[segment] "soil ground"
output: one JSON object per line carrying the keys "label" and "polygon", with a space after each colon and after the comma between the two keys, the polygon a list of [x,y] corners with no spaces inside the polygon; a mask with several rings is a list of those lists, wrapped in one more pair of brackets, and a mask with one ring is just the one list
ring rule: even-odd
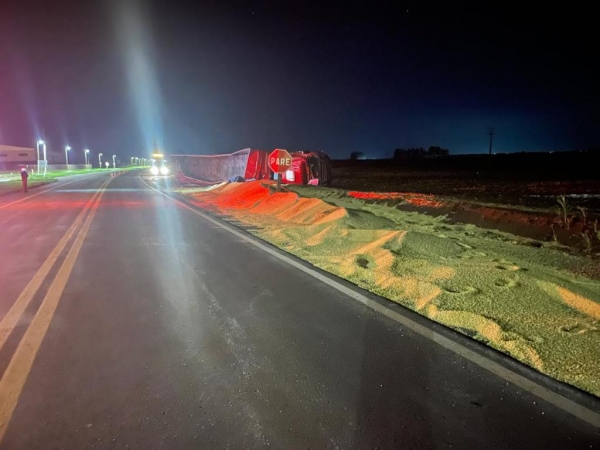
{"label": "soil ground", "polygon": [[[600,237],[595,221],[600,221],[600,168],[596,161],[600,155],[595,152],[457,156],[435,160],[379,160],[333,161],[333,187],[349,191],[358,191],[364,200],[395,205],[399,209],[446,217],[453,223],[473,223],[483,228],[494,229],[546,242],[550,241],[591,255],[600,252]],[[564,213],[557,200],[564,195],[566,202],[566,222]]]}
{"label": "soil ground", "polygon": [[462,155],[442,159],[418,160],[383,160],[333,161],[333,187],[350,190],[388,192],[412,192],[479,202],[538,208],[556,207],[555,197],[565,194],[571,197],[574,203],[600,212],[600,175],[600,152],[574,152],[570,153],[517,154],[499,155]]}

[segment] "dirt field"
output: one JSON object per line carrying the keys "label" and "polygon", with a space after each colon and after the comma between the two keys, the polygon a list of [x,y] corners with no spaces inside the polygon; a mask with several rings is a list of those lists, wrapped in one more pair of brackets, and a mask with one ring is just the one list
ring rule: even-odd
{"label": "dirt field", "polygon": [[600,212],[600,167],[597,162],[600,157],[600,153],[586,152],[587,153],[528,154],[456,156],[438,160],[379,160],[333,161],[333,187],[350,190],[386,192],[412,192],[472,201],[539,208],[555,207],[556,203],[555,197],[564,194],[572,197],[574,203]]}
{"label": "dirt field", "polygon": [[[559,245],[589,254],[600,253],[600,235],[594,221],[600,222],[600,168],[596,161],[600,155],[593,152],[582,153],[529,154],[458,156],[437,160],[383,160],[333,161],[333,182],[331,187],[357,193],[363,199],[381,203],[392,204],[405,211],[415,211],[437,216],[445,216],[453,223],[471,223],[484,228],[495,229],[542,241],[552,241]],[[559,207],[558,198],[565,195],[565,208]],[[416,194],[423,194],[428,197],[421,198]]]}

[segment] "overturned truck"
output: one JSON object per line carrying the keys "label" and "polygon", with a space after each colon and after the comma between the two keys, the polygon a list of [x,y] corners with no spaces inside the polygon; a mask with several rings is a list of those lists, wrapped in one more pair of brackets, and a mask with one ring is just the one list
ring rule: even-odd
{"label": "overturned truck", "polygon": [[291,152],[292,160],[292,164],[289,170],[282,174],[282,182],[289,184],[296,184],[329,185],[332,177],[331,166],[331,162],[329,158],[325,153],[312,151],[297,151]]}
{"label": "overturned truck", "polygon": [[185,184],[212,184],[239,178],[246,180],[257,179],[270,179],[270,173],[266,152],[247,148],[230,154],[212,155],[172,155],[170,158],[178,180]]}
{"label": "overturned truck", "polygon": [[[205,185],[228,181],[273,179],[273,174],[268,165],[268,151],[247,148],[230,154],[210,155],[172,155],[170,159],[178,181],[182,184]],[[329,184],[331,180],[331,163],[329,158],[326,154],[319,152],[291,152],[292,158],[292,167],[282,175],[282,182],[290,184]]]}

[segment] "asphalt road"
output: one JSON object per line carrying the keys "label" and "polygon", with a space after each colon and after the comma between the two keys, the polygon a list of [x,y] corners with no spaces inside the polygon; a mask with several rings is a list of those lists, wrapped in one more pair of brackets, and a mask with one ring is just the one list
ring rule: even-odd
{"label": "asphalt road", "polygon": [[[0,374],[0,449],[221,449],[266,448],[287,449],[330,448],[588,449],[600,446],[599,429],[589,422],[481,367],[489,359],[527,377],[545,389],[555,390],[597,412],[598,401],[540,377],[500,356],[396,306],[389,307],[431,330],[431,335],[417,333],[308,274],[151,189],[134,172],[112,177],[104,173],[84,176],[28,194],[0,198]],[[438,332],[479,353],[483,364],[467,360],[435,341]]]}

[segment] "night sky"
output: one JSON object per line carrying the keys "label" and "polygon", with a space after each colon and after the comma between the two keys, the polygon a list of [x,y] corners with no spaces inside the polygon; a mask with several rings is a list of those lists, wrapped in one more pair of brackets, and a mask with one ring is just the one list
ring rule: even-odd
{"label": "night sky", "polygon": [[529,12],[512,7],[424,6],[422,2],[244,2],[60,1],[1,0],[0,5],[0,144],[33,146],[38,136],[45,136],[50,151],[61,151],[68,143],[73,149],[73,158],[83,160],[83,148],[126,157],[147,155],[155,144],[172,153],[225,153],[248,147],[265,149],[322,150],[337,158],[347,158],[352,151],[362,151],[368,157],[391,157],[394,148],[439,145],[454,153],[487,153],[489,127],[495,128],[494,151],[499,152],[576,150],[600,146],[597,42],[593,11],[564,6]]}

